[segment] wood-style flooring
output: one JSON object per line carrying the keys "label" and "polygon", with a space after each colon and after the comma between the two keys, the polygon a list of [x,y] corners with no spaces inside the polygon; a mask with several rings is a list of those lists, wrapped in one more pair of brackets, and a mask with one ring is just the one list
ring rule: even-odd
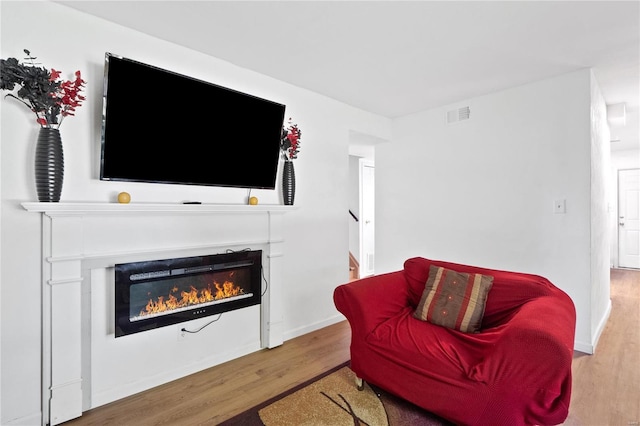
{"label": "wood-style flooring", "polygon": [[569,418],[563,424],[573,426],[640,426],[640,270],[613,269],[611,273],[611,294],[612,308],[610,317],[602,333],[594,354],[590,355],[575,352],[572,366],[573,384]]}
{"label": "wood-style flooring", "polygon": [[[285,342],[281,347],[263,350],[155,388],[85,412],[80,418],[67,422],[65,426],[99,425],[136,426],[159,425],[215,425],[290,388],[348,360],[349,354],[350,328],[347,322],[342,322]],[[573,426],[640,425],[640,271],[624,270],[612,270],[611,296],[612,310],[610,318],[603,332],[594,356],[575,352],[573,366],[573,388],[569,419],[563,424]]]}

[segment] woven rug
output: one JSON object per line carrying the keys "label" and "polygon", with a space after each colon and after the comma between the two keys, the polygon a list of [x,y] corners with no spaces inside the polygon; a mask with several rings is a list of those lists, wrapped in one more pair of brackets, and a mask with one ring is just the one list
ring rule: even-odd
{"label": "woven rug", "polygon": [[336,426],[344,425],[395,426],[403,425],[422,426],[448,426],[453,424],[424,410],[368,384],[363,391],[358,391],[355,384],[355,374],[349,369],[348,363],[332,370],[220,424],[224,426],[289,426],[317,425]]}

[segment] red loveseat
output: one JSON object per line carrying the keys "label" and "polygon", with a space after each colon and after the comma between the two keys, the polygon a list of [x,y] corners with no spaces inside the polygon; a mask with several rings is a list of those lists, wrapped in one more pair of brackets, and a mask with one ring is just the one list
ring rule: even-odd
{"label": "red loveseat", "polygon": [[[541,276],[482,268],[413,257],[405,262],[404,270],[372,276],[336,287],[333,299],[337,308],[348,320],[352,329],[351,354],[351,368],[358,377],[457,424],[466,425],[525,425],[562,423],[568,415],[572,380],[571,372],[575,327],[575,308],[569,296]],[[424,291],[431,264],[463,273],[493,276],[493,283],[488,293],[479,333],[464,332],[416,319],[413,315]]]}

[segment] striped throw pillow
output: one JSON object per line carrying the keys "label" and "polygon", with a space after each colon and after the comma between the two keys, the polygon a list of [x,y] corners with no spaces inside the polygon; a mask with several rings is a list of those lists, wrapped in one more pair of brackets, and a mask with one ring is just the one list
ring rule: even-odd
{"label": "striped throw pillow", "polygon": [[464,332],[475,333],[479,331],[484,313],[487,296],[493,284],[493,277],[479,274],[460,273],[446,268],[431,265],[428,278],[420,301],[414,313],[415,318],[435,324]]}

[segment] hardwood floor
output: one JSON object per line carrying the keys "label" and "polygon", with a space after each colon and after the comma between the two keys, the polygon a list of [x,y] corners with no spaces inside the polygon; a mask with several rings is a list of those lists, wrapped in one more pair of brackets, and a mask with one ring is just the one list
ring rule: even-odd
{"label": "hardwood floor", "polygon": [[573,386],[569,417],[564,424],[574,426],[590,426],[619,425],[623,426],[640,425],[640,271],[616,269],[611,271],[611,291],[612,309],[610,317],[601,336],[594,355],[587,355],[576,352],[572,363]]}
{"label": "hardwood floor", "polygon": [[[288,341],[283,346],[269,350],[263,350],[181,379],[86,412],[80,418],[67,422],[64,426],[99,425],[137,426],[156,425],[215,425],[233,416],[321,373],[349,359],[350,328],[347,322],[342,322]],[[573,366],[573,387],[570,414],[565,424],[573,426],[640,425],[640,271],[613,270],[611,290],[612,313],[593,356],[575,352]]]}

